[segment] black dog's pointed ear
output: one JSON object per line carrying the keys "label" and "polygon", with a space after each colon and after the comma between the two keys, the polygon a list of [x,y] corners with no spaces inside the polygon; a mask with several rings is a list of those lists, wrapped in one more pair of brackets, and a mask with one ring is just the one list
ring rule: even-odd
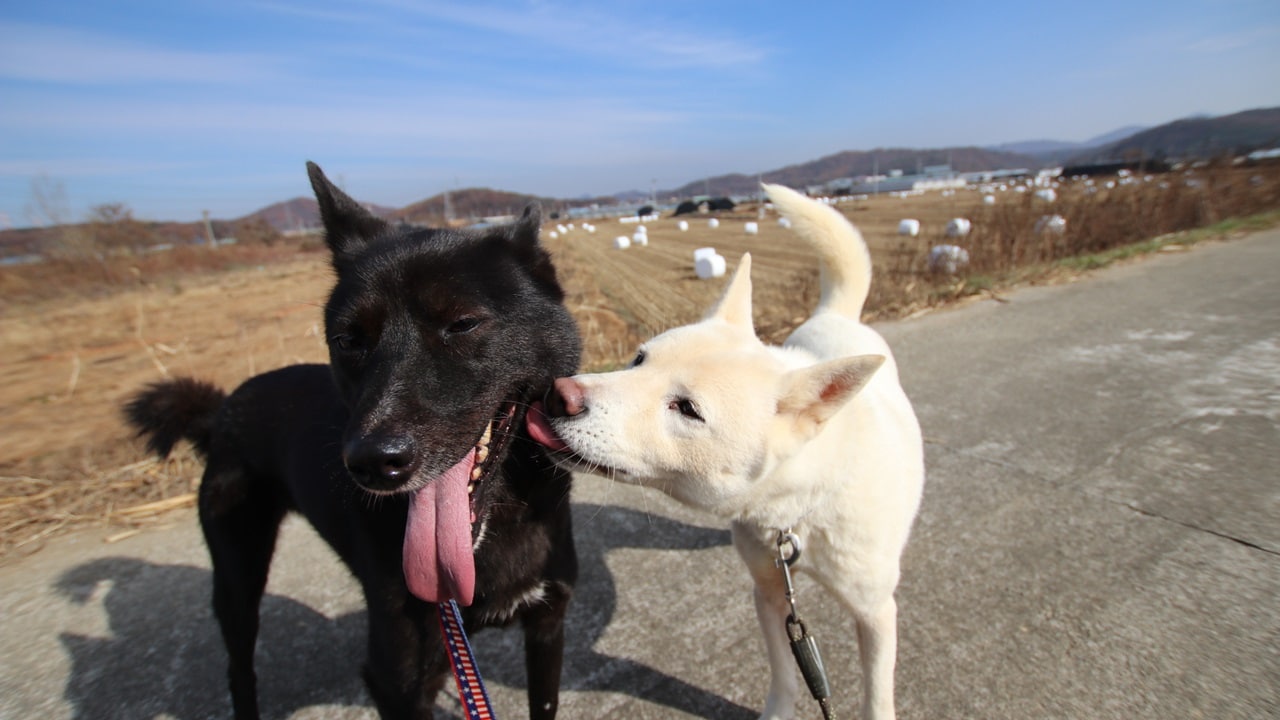
{"label": "black dog's pointed ear", "polygon": [[383,220],[376,217],[330,182],[318,165],[308,160],[306,165],[311,184],[318,202],[327,242],[332,252],[335,266],[342,260],[352,257],[360,252],[372,238],[386,231],[389,225]]}
{"label": "black dog's pointed ear", "polygon": [[531,242],[536,244],[542,222],[542,215],[540,206],[536,203],[527,205],[522,215],[512,228],[512,239],[519,241]]}
{"label": "black dog's pointed ear", "polygon": [[559,283],[549,252],[539,243],[539,235],[542,222],[541,208],[536,204],[530,204],[525,209],[521,217],[513,224],[508,227],[507,236],[515,250],[517,257],[521,259],[532,276],[554,300],[562,302],[564,295]]}

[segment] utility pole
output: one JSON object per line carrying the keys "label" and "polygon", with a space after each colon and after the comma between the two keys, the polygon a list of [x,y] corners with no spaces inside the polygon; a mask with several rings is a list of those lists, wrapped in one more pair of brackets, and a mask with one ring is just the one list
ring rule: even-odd
{"label": "utility pole", "polygon": [[208,210],[203,210],[203,217],[206,235],[206,236],[211,248],[215,250],[217,249],[217,243],[211,223],[210,214]]}

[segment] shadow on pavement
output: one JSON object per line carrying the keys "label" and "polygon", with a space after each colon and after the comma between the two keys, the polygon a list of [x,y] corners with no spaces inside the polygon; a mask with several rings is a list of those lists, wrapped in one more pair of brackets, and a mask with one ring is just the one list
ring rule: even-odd
{"label": "shadow on pavement", "polygon": [[[59,638],[72,663],[64,694],[79,718],[172,716],[181,720],[231,714],[225,679],[226,655],[210,608],[211,574],[207,569],[181,565],[162,565],[116,556],[87,562],[65,573],[56,584],[60,595],[77,604],[101,601],[109,624],[109,637],[63,633]],[[752,718],[751,710],[636,661],[597,653],[593,648],[613,619],[617,598],[614,580],[604,559],[614,549],[697,550],[730,544],[729,532],[690,525],[625,508],[580,504],[575,506],[581,575],[568,621],[563,691],[611,692],[639,698],[699,717]],[[359,674],[364,655],[366,620],[363,610],[332,619],[289,597],[268,593],[263,599],[257,657],[260,703],[264,717],[286,717],[300,709],[317,705],[371,708]],[[517,630],[483,632],[475,641],[478,662],[489,685],[524,688],[522,638]],[[440,697],[438,715],[449,716],[457,701],[447,694]]]}

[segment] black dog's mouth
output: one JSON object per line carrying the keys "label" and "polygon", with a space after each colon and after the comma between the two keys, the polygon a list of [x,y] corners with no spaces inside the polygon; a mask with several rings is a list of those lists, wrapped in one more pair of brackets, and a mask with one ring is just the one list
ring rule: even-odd
{"label": "black dog's mouth", "polygon": [[521,406],[518,400],[510,399],[501,404],[494,416],[486,426],[480,438],[474,446],[474,464],[471,469],[467,492],[470,499],[472,519],[473,524],[477,519],[476,492],[482,483],[496,472],[514,436],[513,428],[518,410]]}
{"label": "black dog's mouth", "polygon": [[502,403],[475,443],[457,463],[410,494],[403,550],[403,569],[408,588],[416,596],[431,603],[453,598],[464,606],[472,603],[475,593],[475,550],[486,509],[483,502],[485,481],[495,475],[513,438],[512,428],[521,405],[513,399]]}

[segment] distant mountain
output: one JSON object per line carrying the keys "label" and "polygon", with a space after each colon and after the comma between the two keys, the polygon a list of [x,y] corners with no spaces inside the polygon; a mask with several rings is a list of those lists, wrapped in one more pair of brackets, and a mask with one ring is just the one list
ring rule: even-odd
{"label": "distant mountain", "polygon": [[1280,107],[1250,110],[1217,117],[1194,117],[1179,120],[1152,128],[1081,154],[1073,158],[1073,163],[1141,159],[1197,159],[1246,154],[1257,149],[1280,146]]}
{"label": "distant mountain", "polygon": [[313,198],[299,197],[287,201],[275,203],[240,218],[241,221],[263,220],[278,231],[290,231],[316,227],[320,225],[319,207]]}
{"label": "distant mountain", "polygon": [[508,215],[519,215],[529,204],[538,203],[546,213],[564,203],[554,199],[484,188],[468,188],[448,192],[448,208],[446,208],[446,194],[442,193],[394,212],[391,217],[411,223],[435,226],[443,226],[450,220],[456,224],[473,222],[485,217]]}
{"label": "distant mountain", "polygon": [[1136,125],[1130,125],[1108,132],[1085,141],[1079,145],[1086,148],[1102,146],[1123,140],[1148,129],[1148,126]]}
{"label": "distant mountain", "polygon": [[1031,140],[1014,142],[991,146],[990,150],[1033,156],[1038,156],[1063,151],[1074,151],[1084,147],[1091,147],[1078,142],[1041,139],[1043,140]]}
{"label": "distant mountain", "polygon": [[[234,221],[238,223],[255,220],[263,220],[275,229],[282,232],[319,227],[321,223],[318,204],[313,198],[299,197],[270,205]],[[364,207],[378,217],[393,218],[398,210],[365,202]]]}
{"label": "distant mountain", "polygon": [[1132,125],[1120,128],[1081,142],[1042,139],[1005,143],[989,148],[997,151],[1034,156],[1042,162],[1051,163],[1092,148],[1108,145],[1147,129],[1143,126]]}
{"label": "distant mountain", "polygon": [[761,173],[760,175],[728,174],[695,181],[676,189],[662,192],[663,196],[689,197],[696,195],[743,195],[758,191],[758,179],[795,187],[817,184],[843,178],[872,174],[877,171],[883,174],[896,169],[908,174],[913,173],[926,166],[949,164],[959,173],[1024,167],[1031,168],[1041,167],[1041,163],[1032,156],[973,147],[934,149],[881,148],[869,151],[845,151],[811,161]]}

